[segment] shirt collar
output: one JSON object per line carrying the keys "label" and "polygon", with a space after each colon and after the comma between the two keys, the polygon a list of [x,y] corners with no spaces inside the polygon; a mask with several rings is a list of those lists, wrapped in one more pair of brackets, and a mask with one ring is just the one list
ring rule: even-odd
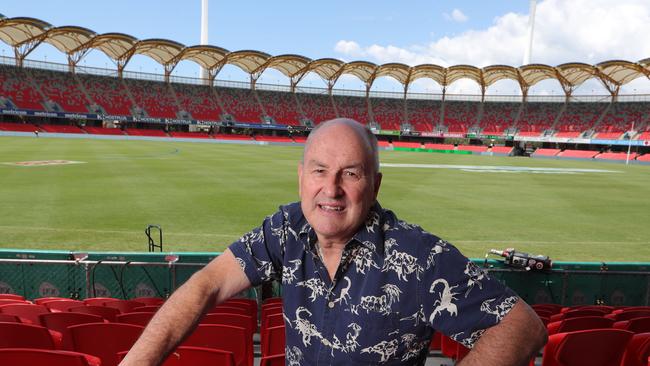
{"label": "shirt collar", "polygon": [[[355,242],[377,252],[378,254],[383,255],[384,251],[383,214],[383,209],[377,201],[371,208],[365,221],[348,243],[349,244]],[[310,224],[304,219],[304,224],[300,229],[299,236],[306,239],[312,252],[316,253],[316,249],[315,245],[317,241],[317,236]]]}

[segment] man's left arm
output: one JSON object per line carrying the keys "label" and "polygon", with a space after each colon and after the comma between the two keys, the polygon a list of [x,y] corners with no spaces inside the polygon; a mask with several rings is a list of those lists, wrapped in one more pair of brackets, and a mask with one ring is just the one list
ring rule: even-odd
{"label": "man's left arm", "polygon": [[498,324],[487,329],[475,344],[471,351],[458,365],[467,366],[473,365],[490,366],[512,366],[527,365],[532,358],[536,356],[547,340],[546,328],[531,307],[520,299]]}

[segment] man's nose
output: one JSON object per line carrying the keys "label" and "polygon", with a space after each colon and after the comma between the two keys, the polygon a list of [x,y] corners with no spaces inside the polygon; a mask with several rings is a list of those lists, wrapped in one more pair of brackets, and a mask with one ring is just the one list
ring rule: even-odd
{"label": "man's nose", "polygon": [[329,197],[338,197],[342,195],[343,191],[341,185],[341,178],[340,174],[333,174],[328,176],[324,184],[324,193]]}

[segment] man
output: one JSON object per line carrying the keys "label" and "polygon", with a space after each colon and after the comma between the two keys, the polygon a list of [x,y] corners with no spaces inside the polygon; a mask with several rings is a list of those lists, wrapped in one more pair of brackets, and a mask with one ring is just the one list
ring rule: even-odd
{"label": "man", "polygon": [[278,212],[264,220],[262,226],[247,234],[178,289],[153,319],[121,365],[156,365],[195,327],[205,310],[250,286],[272,279],[282,280],[286,334],[286,358],[288,364],[306,365],[327,364],[363,364],[424,365],[432,332],[440,331],[473,349],[460,364],[467,365],[524,365],[546,342],[545,328],[527,304],[460,254],[451,244],[398,219],[376,201],[381,182],[376,139],[368,129],[352,120],[338,119],[320,124],[310,135],[305,146],[303,160],[298,167],[300,202],[281,207]]}

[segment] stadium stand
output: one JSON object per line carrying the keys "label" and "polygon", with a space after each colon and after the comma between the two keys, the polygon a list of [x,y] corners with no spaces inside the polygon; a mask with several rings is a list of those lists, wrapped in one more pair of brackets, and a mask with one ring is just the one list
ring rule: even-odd
{"label": "stadium stand", "polygon": [[37,89],[31,83],[26,69],[18,68],[14,66],[4,65],[0,65],[0,96],[7,98],[18,108],[33,110],[44,110],[43,102],[43,98]]}
{"label": "stadium stand", "polygon": [[179,138],[199,138],[203,139],[210,138],[212,137],[206,133],[202,132],[191,132],[177,131],[173,131],[168,134],[172,137]]}
{"label": "stadium stand", "polygon": [[455,150],[455,146],[452,144],[443,144],[431,143],[427,143],[426,145],[425,143],[425,148],[429,149],[440,150]]}
{"label": "stadium stand", "polygon": [[561,151],[561,149],[553,149],[539,148],[531,155],[534,156],[557,156]]}
{"label": "stadium stand", "polygon": [[367,124],[369,121],[368,109],[368,105],[365,98],[357,97],[336,96],[332,96],[333,103],[336,105],[336,109],[339,116],[344,117],[351,118],[363,124]]}
{"label": "stadium stand", "polygon": [[134,136],[139,136],[160,137],[167,137],[167,134],[162,130],[153,128],[151,129],[129,128],[124,131],[129,135]]}
{"label": "stadium stand", "polygon": [[588,159],[592,158],[599,153],[597,151],[581,150],[573,150],[567,149],[557,154],[556,156],[562,157],[577,158],[583,158]]}
{"label": "stadium stand", "polygon": [[515,119],[520,106],[518,103],[502,102],[487,102],[483,104],[483,111],[480,120],[479,127],[483,134],[503,135],[506,129],[507,129],[514,125]]}
{"label": "stadium stand", "polygon": [[100,106],[108,115],[130,116],[133,103],[129,97],[128,92],[122,80],[114,77],[79,74],[77,77],[94,102]]}
{"label": "stadium stand", "polygon": [[[607,152],[599,154],[595,157],[595,159],[616,160],[621,160],[623,161],[627,159],[627,153],[623,152]],[[634,159],[635,158],[637,154],[635,153],[631,153],[630,156],[630,160]]]}
{"label": "stadium stand", "polygon": [[80,113],[87,113],[89,109],[85,106],[89,104],[86,98],[80,89],[79,84],[74,77],[70,77],[70,74],[61,72],[37,69],[25,70],[31,74],[33,79],[47,99],[56,103],[60,107],[60,111]]}
{"label": "stadium stand", "polygon": [[565,105],[560,115],[552,128],[559,132],[555,135],[558,137],[578,137],[584,132],[592,128],[596,123],[608,105],[604,103],[591,103],[573,102]]}
{"label": "stadium stand", "polygon": [[193,119],[213,121],[218,121],[223,111],[217,99],[218,97],[213,88],[207,86],[176,83],[172,83],[171,87],[176,96],[181,109],[189,113]]}
{"label": "stadium stand", "polygon": [[623,133],[629,130],[634,122],[637,127],[647,124],[650,117],[650,103],[646,102],[617,102],[611,104],[609,108],[604,115],[600,123],[595,128],[596,132],[598,133],[597,138],[609,138],[601,134],[616,133],[620,136]]}
{"label": "stadium stand", "polygon": [[478,109],[479,103],[454,101],[445,102],[444,115],[444,124],[448,127],[448,132],[455,133],[466,133],[470,127],[477,124]]}
{"label": "stadium stand", "polygon": [[5,348],[0,350],[0,364],[4,365],[21,366],[46,365],[51,366],[100,366],[101,362],[99,358],[86,354],[72,351],[54,350],[47,350],[32,348]]}
{"label": "stadium stand", "polygon": [[406,103],[407,113],[407,121],[419,132],[433,132],[435,126],[439,125],[440,119],[441,102],[437,101],[411,99],[407,99]]}
{"label": "stadium stand", "polygon": [[513,148],[512,147],[504,146],[494,146],[489,150],[493,153],[504,154],[509,154],[511,153]]}
{"label": "stadium stand", "polygon": [[158,82],[144,80],[124,79],[125,83],[137,106],[144,109],[148,117],[161,118],[167,118],[172,119],[177,118],[177,113],[180,109],[177,104],[170,88],[169,84]]}
{"label": "stadium stand", "polygon": [[316,124],[331,119],[336,118],[337,114],[329,95],[325,94],[314,94],[297,92],[296,97],[304,112],[305,116]]}
{"label": "stadium stand", "polygon": [[556,103],[534,102],[536,103],[528,102],[523,105],[520,117],[514,126],[519,130],[519,135],[526,136],[538,136],[544,131],[550,128],[560,111],[561,106]]}
{"label": "stadium stand", "polygon": [[46,132],[53,133],[64,133],[83,134],[87,132],[78,127],[74,125],[69,125],[47,124],[41,124],[41,129]]}
{"label": "stadium stand", "polygon": [[382,98],[371,98],[372,110],[374,121],[380,124],[381,129],[386,130],[400,130],[401,123],[404,119],[404,99]]}
{"label": "stadium stand", "polygon": [[263,112],[260,106],[253,91],[249,89],[232,88],[222,87],[216,89],[220,99],[223,104],[224,112],[231,114],[235,119],[237,121],[251,123],[258,123],[262,122],[262,118]]}
{"label": "stadium stand", "polygon": [[458,150],[465,151],[469,151],[478,153],[487,152],[488,150],[488,146],[465,145],[459,145],[458,148]]}
{"label": "stadium stand", "polygon": [[123,131],[121,129],[117,128],[110,128],[98,127],[86,126],[83,128],[87,133],[91,134],[104,135],[124,135]]}
{"label": "stadium stand", "polygon": [[287,125],[300,125],[300,115],[296,101],[291,93],[283,92],[274,92],[270,91],[256,90],[258,96],[263,109],[266,113],[267,116],[272,117],[275,122]]}
{"label": "stadium stand", "polygon": [[650,162],[650,154],[646,154],[644,155],[637,155],[636,160],[639,161],[646,162]]}
{"label": "stadium stand", "polygon": [[0,130],[8,131],[31,132],[37,131],[41,131],[41,129],[34,125],[30,123],[16,123],[4,122],[0,122]]}

